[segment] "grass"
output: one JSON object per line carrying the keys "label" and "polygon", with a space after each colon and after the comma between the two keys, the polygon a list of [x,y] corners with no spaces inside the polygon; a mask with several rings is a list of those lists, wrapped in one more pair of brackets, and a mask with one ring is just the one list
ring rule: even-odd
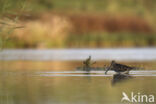
{"label": "grass", "polygon": [[154,34],[150,34],[146,35],[148,34],[127,33],[127,32],[125,33],[92,33],[84,34],[70,35],[68,38],[67,43],[66,41],[67,46],[71,47],[84,48],[91,47],[89,48],[94,48],[99,47],[97,48],[110,47],[140,47],[155,46],[156,44],[156,35]]}
{"label": "grass", "polygon": [[[13,31],[18,28],[21,28],[21,26],[18,26],[18,22],[17,24],[18,19],[19,15],[24,11],[25,6],[25,2],[24,0],[20,1],[22,0],[16,0],[16,2],[11,0],[0,0],[0,5],[1,3],[0,10],[0,49],[6,48],[5,47],[5,45],[9,43],[7,43],[11,36],[10,36]],[[16,15],[13,17],[15,18],[10,18],[7,16],[5,15],[7,14],[17,14],[17,10],[18,12],[18,16]]]}
{"label": "grass", "polygon": [[50,11],[52,10],[58,12],[74,12],[72,13],[79,12],[88,12],[96,14],[97,13],[111,13],[116,14],[123,13],[134,14],[152,19],[152,18],[154,19],[156,15],[155,10],[156,12],[156,6],[155,8],[156,1],[154,0],[147,1],[145,0],[123,0],[117,0],[119,1],[113,0],[101,0],[97,2],[96,0],[77,0],[79,1],[73,0],[34,0],[29,1],[25,0],[13,0],[15,1],[9,0],[1,0],[0,3],[2,5],[0,9],[1,14],[3,11],[6,12],[6,8],[11,14],[11,11],[17,11],[22,8],[25,8],[24,11],[34,12],[41,12]]}
{"label": "grass", "polygon": [[10,41],[9,39],[6,45],[6,48],[97,48],[122,47],[152,47],[156,46],[156,35],[154,34],[147,34],[149,35],[142,33],[126,33],[110,33],[105,32],[101,33],[96,33],[78,34],[72,34],[68,35],[64,38],[59,40],[56,39],[58,38],[53,39],[49,39],[49,37],[44,37],[46,38],[35,36],[31,42],[30,43],[30,39],[27,40],[15,38],[11,38]]}
{"label": "grass", "polygon": [[84,32],[91,32],[100,31],[117,32],[125,31],[130,32],[145,32],[145,33],[149,32],[153,32],[154,28],[153,30],[152,27],[148,20],[145,19],[141,17],[134,15],[125,15],[117,14],[119,15],[105,14],[98,15],[92,14],[82,14],[78,13],[80,14],[70,15],[69,14],[69,18],[74,27],[73,31],[81,33]]}
{"label": "grass", "polygon": [[[23,19],[24,20],[19,19],[21,24],[27,28],[11,33],[9,32],[10,35],[7,35],[9,31],[0,31],[0,43],[4,43],[3,41],[6,40],[5,44],[5,48],[82,48],[87,47],[91,48],[100,47],[137,47],[156,46],[156,37],[155,32],[156,22],[155,17],[156,19],[156,5],[155,7],[156,1],[154,0],[147,1],[145,0],[117,0],[119,1],[113,0],[102,0],[97,2],[96,0],[65,0],[14,0],[16,1],[8,0],[1,0],[0,3],[1,4],[0,11],[0,17],[4,17],[13,20],[17,17],[27,17],[27,15],[34,16],[38,19],[30,18],[29,20]],[[53,11],[51,16],[43,20],[39,18],[37,17],[42,17],[48,12]],[[102,15],[109,15],[110,13],[111,17],[104,16]],[[57,14],[60,14],[64,16],[58,16]],[[86,17],[82,15],[87,14]],[[66,16],[65,19],[61,17]]]}

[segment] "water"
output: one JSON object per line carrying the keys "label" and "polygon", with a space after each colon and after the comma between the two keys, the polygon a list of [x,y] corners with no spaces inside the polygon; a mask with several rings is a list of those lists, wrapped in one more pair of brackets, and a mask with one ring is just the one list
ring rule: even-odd
{"label": "water", "polygon": [[[20,72],[5,72],[1,73],[0,80],[0,98],[1,104],[119,104],[121,103],[122,93],[123,91],[129,95],[129,97],[132,91],[136,94],[140,93],[143,94],[149,94],[156,95],[156,84],[155,82],[156,78],[155,74],[156,75],[155,71],[146,73],[142,72],[141,77],[138,73],[140,72],[133,73],[131,77],[126,79],[121,80],[119,79],[116,80],[113,75],[113,72],[111,72],[107,75],[104,75],[103,72],[99,73],[100,72],[90,74],[80,73],[81,72],[70,71],[71,74],[64,72],[66,71],[54,73],[50,71],[51,72],[24,72],[26,73]],[[142,76],[144,75],[149,75],[147,76]],[[144,104],[148,104],[146,103],[141,103]]]}
{"label": "water", "polygon": [[[122,96],[123,98],[122,92],[124,92],[130,97],[131,93],[143,95],[155,95],[155,103],[142,102],[138,104],[156,104],[156,72],[155,49],[150,49],[147,51],[143,49],[122,49],[126,51],[117,50],[114,55],[110,51],[111,49],[106,50],[97,50],[97,55],[94,50],[86,51],[86,54],[84,50],[75,50],[71,51],[67,50],[57,50],[56,53],[52,50],[5,50],[0,53],[1,57],[0,66],[0,104],[128,104],[135,104],[128,102],[121,102]],[[76,67],[81,66],[83,62],[79,61],[72,61],[75,60],[81,60],[86,58],[89,54],[93,55],[92,59],[97,60],[97,64],[93,66],[103,67],[104,64],[108,65],[111,63],[108,60],[115,58],[120,53],[124,54],[122,58],[121,55],[118,59],[120,63],[123,63],[127,65],[139,67],[144,68],[141,70],[137,70],[131,71],[129,75],[119,75],[112,71],[109,71],[107,75],[104,74],[105,71],[93,71],[89,72],[83,71],[75,71]],[[128,62],[127,58],[136,54],[139,56],[134,57]],[[100,61],[104,59],[104,58],[109,59],[106,61]],[[65,57],[66,54],[69,58]],[[138,51],[141,55],[138,55]],[[76,52],[79,55],[75,55]],[[112,58],[108,58],[111,56],[112,54]],[[144,58],[146,60],[140,60]],[[30,61],[34,59],[36,61]]]}
{"label": "water", "polygon": [[[100,76],[106,77],[111,76],[112,76],[116,74],[114,71],[109,71],[108,74],[103,74],[106,72],[104,71],[89,71],[91,72],[83,71],[63,71],[59,72],[54,71],[50,72],[37,72],[36,74],[40,76],[50,76],[48,77],[52,76],[50,77],[57,76],[61,76],[65,77],[63,76],[71,77],[69,76],[73,77],[76,76],[74,77],[80,76],[84,76],[82,77],[88,76],[86,77],[90,76],[89,77],[97,76],[95,77]],[[150,76],[156,76],[156,70],[139,70],[137,71],[133,71],[129,72],[130,76],[145,76],[143,77]]]}
{"label": "water", "polygon": [[82,60],[86,59],[90,54],[94,60],[121,60],[136,61],[140,61],[144,60],[148,61],[152,60],[156,60],[156,48],[118,48],[116,49],[60,49],[42,50],[30,50],[32,49],[26,50],[4,50],[0,52],[0,60],[35,60],[50,61],[54,60],[55,61],[63,61],[78,60]]}

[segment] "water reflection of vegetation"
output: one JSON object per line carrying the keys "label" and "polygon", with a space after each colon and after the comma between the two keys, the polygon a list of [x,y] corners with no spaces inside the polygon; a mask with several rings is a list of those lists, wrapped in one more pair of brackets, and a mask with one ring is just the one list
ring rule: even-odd
{"label": "water reflection of vegetation", "polygon": [[[76,70],[74,69],[78,66],[82,66],[82,62],[78,61],[0,61],[0,69],[13,70],[22,70],[20,71],[25,70],[50,70],[54,71],[58,70],[56,71],[67,70]],[[139,62],[121,62],[124,64],[131,66],[141,67],[145,69],[146,70],[155,70],[156,66],[156,61],[143,61]],[[110,62],[108,61],[97,61],[96,65],[95,64],[95,68],[96,66],[101,67],[103,68],[103,66],[104,62],[106,66],[109,66]]]}

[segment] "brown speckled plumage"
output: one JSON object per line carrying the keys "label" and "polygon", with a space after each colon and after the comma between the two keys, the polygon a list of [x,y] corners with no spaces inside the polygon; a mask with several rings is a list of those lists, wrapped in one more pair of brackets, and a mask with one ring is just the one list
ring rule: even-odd
{"label": "brown speckled plumage", "polygon": [[123,72],[128,72],[133,69],[135,68],[125,65],[119,64],[117,63],[113,60],[111,63],[111,64],[106,71],[105,74],[110,70],[113,70],[118,73]]}

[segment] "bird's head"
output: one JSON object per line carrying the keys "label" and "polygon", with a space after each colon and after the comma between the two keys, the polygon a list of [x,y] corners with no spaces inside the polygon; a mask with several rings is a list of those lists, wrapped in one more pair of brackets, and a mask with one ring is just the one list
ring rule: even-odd
{"label": "bird's head", "polygon": [[115,64],[115,60],[112,60],[111,65],[114,65]]}
{"label": "bird's head", "polygon": [[115,61],[113,59],[110,66],[106,68],[105,74],[107,74],[108,71],[112,69],[112,67],[115,63]]}

